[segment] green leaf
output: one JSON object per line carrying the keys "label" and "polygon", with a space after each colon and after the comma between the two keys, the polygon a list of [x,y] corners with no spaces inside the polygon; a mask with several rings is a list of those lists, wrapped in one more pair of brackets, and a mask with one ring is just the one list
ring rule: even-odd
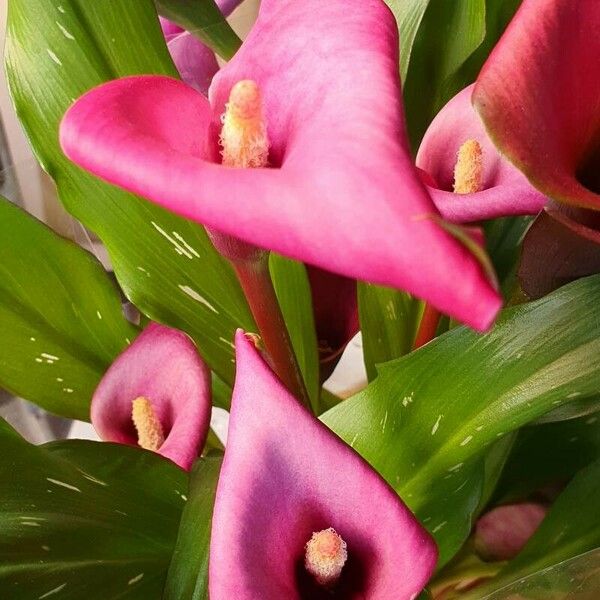
{"label": "green leaf", "polygon": [[290,337],[293,349],[297,359],[313,409],[317,415],[320,411],[319,406],[320,385],[319,374],[319,357],[310,286],[305,265],[299,262],[271,253],[269,259],[269,269],[273,284]]}
{"label": "green leaf", "polygon": [[213,507],[217,484],[222,460],[220,456],[210,456],[196,461],[191,474],[187,502],[182,515],[177,542],[168,574],[163,600],[208,600],[208,560]]}
{"label": "green leaf", "polygon": [[217,254],[202,228],[89,175],[68,161],[58,145],[58,124],[68,106],[84,92],[101,83],[121,76],[149,73],[177,76],[163,39],[152,0],[116,0],[97,2],[82,0],[10,0],[6,54],[7,71],[12,96],[22,124],[42,165],[56,181],[61,200],[70,212],[98,235],[107,246],[118,280],[127,296],[140,310],[153,319],[183,330],[192,336],[209,365],[227,384],[233,380],[233,352],[231,342],[236,327],[253,330],[253,320],[238,282],[228,263]]}
{"label": "green leaf", "polygon": [[410,137],[415,149],[432,119],[442,106],[460,89],[453,79],[460,68],[484,40],[486,29],[486,0],[464,0],[460,2],[445,1],[429,2],[414,42],[404,90],[406,114]]}
{"label": "green leaf", "polygon": [[429,4],[430,0],[386,0],[386,4],[388,5],[395,17],[398,25],[400,47],[399,51],[400,57],[400,71],[402,82],[405,81],[410,61],[414,41],[426,10]]}
{"label": "green leaf", "polygon": [[370,381],[376,377],[376,365],[402,356],[410,352],[412,348],[423,309],[423,303],[404,292],[367,283],[359,282],[357,288],[360,324],[361,328],[364,357],[367,374]]}
{"label": "green leaf", "polygon": [[486,249],[490,257],[502,291],[505,298],[509,299],[514,289],[516,282],[516,270],[521,248],[521,244],[524,236],[533,219],[532,217],[508,217],[487,221],[484,225],[486,244]]}
{"label": "green leaf", "polygon": [[[479,335],[463,327],[456,328],[409,355],[380,366],[379,375],[365,390],[322,415],[323,421],[357,450],[387,479],[422,520],[439,515],[452,503],[453,510],[468,515],[476,504],[471,497],[448,503],[448,491],[453,484],[457,494],[467,487],[479,468],[476,463],[492,443],[553,408],[598,393],[600,386],[600,322],[597,317],[597,299],[600,292],[600,277],[594,276],[568,285],[539,301],[505,310],[491,334]],[[427,524],[440,546],[442,565],[457,549],[458,537],[450,524],[438,519]]]}
{"label": "green leaf", "polygon": [[172,463],[156,454],[123,445],[74,440],[37,447],[26,442],[4,422],[0,422],[2,501],[0,512],[0,588],[3,596],[15,600],[56,596],[65,600],[109,600],[113,599],[144,600],[160,599],[176,537],[187,485],[187,474]]}
{"label": "green leaf", "polygon": [[568,481],[581,469],[600,458],[600,413],[572,420],[523,428],[519,433],[496,492],[496,502],[507,503],[523,499],[533,492],[551,483]]}
{"label": "green leaf", "polygon": [[15,394],[32,401],[52,412],[71,418],[88,419],[91,396],[100,378],[113,360],[137,334],[137,329],[124,318],[118,291],[98,261],[75,244],[60,237],[44,225],[11,203],[0,198],[0,329],[3,333],[0,348],[0,385]]}
{"label": "green leaf", "polygon": [[[484,594],[505,586],[548,567],[600,547],[600,521],[598,517],[598,500],[600,496],[600,459],[580,472],[558,498],[542,523],[521,552],[492,580],[477,590],[477,595],[471,598],[481,598]],[[569,586],[566,591],[573,589]]]}
{"label": "green leaf", "polygon": [[206,0],[190,2],[190,0],[155,0],[157,8],[161,15],[176,23],[196,36],[225,60],[231,59],[241,44],[240,40],[223,16],[214,0]]}

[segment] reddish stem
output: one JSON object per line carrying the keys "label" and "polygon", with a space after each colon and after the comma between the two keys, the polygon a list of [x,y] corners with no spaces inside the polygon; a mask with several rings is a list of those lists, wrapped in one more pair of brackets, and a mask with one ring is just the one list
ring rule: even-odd
{"label": "reddish stem", "polygon": [[435,338],[436,333],[441,315],[441,313],[430,304],[425,304],[423,315],[417,332],[413,347],[413,349],[419,348]]}
{"label": "reddish stem", "polygon": [[262,251],[252,260],[231,260],[236,272],[259,330],[260,335],[271,360],[271,365],[281,380],[291,393],[303,404],[312,411],[310,402],[288,333],[287,327],[282,314],[270,276],[268,264],[268,253]]}

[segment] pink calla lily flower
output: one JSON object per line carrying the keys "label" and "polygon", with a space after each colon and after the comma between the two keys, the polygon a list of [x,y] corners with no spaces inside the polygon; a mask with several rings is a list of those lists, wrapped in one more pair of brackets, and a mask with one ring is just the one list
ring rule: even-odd
{"label": "pink calla lily flower", "polygon": [[184,469],[188,470],[202,449],[210,425],[211,403],[210,372],[201,360],[191,339],[180,331],[157,324],[152,322],[113,363],[102,379],[93,396],[91,407],[91,421],[102,440],[147,447],[170,459]]}
{"label": "pink calla lily flower", "polygon": [[474,103],[496,145],[528,178],[543,193],[557,201],[589,208],[600,209],[600,147],[598,143],[600,131],[600,35],[600,3],[595,0],[524,0],[518,11],[480,73],[473,95]]}
{"label": "pink calla lily flower", "polygon": [[[242,331],[236,337],[237,369],[226,449],[217,490],[213,518],[209,570],[209,589],[211,600],[309,600],[330,599],[409,600],[416,597],[427,582],[435,566],[437,553],[434,542],[391,488],[361,457],[300,405],[280,383]],[[346,563],[337,564],[338,582],[319,585],[306,569],[318,567],[335,553],[337,549]]]}
{"label": "pink calla lily flower", "polygon": [[486,560],[510,560],[516,556],[539,527],[547,512],[547,508],[539,503],[525,502],[524,503],[505,505],[494,508],[479,519],[476,524],[474,541],[477,552]]}
{"label": "pink calla lily flower", "polygon": [[[452,222],[465,223],[512,215],[537,214],[545,205],[546,197],[532,186],[521,172],[499,153],[488,136],[481,120],[470,102],[474,86],[471,85],[460,92],[445,105],[432,122],[424,136],[417,155],[415,164],[427,174],[424,180],[437,207],[444,218]],[[454,172],[460,147],[468,140],[477,140],[482,151],[482,172],[481,190],[470,193],[453,193]]]}
{"label": "pink calla lily flower", "polygon": [[[427,300],[446,313],[480,330],[489,328],[502,302],[474,256],[436,222],[437,212],[409,157],[402,113],[398,68],[396,23],[383,0],[349,3],[345,0],[263,0],[256,25],[234,58],[214,76],[209,101],[184,83],[158,76],[131,77],[111,82],[89,91],[69,109],[60,127],[63,150],[76,163],[108,181],[125,188],[207,227],[351,278],[402,288]],[[222,115],[230,92],[236,82],[253,79],[261,91],[270,147],[268,168],[233,168],[220,165],[218,141]]]}

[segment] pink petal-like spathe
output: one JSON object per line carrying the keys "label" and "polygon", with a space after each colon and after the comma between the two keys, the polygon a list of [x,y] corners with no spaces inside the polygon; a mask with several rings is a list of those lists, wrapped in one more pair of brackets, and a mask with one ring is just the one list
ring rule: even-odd
{"label": "pink petal-like spathe", "polygon": [[[425,586],[435,566],[437,552],[434,542],[391,488],[361,457],[301,406],[284,388],[243,333],[239,330],[236,336],[237,371],[232,401],[228,440],[216,495],[212,528],[209,573],[210,600],[306,600],[329,599],[410,600]],[[347,543],[349,557],[337,589],[332,593],[312,588],[303,570],[304,546],[313,532],[333,527]]]}
{"label": "pink petal-like spathe", "polygon": [[187,84],[206,96],[213,77],[219,68],[214,52],[192,34],[188,32],[183,32],[170,38],[167,45],[170,54],[183,81]]}
{"label": "pink petal-like spathe", "polygon": [[[400,288],[423,298],[454,317],[482,330],[490,326],[502,302],[474,257],[432,218],[438,214],[408,155],[397,63],[397,28],[390,11],[382,1],[310,0],[263,0],[257,23],[235,57],[215,75],[211,88],[211,103],[186,85],[164,77],[136,77],[110,82],[84,95],[69,109],[61,125],[61,143],[69,158],[99,176],[208,227],[342,275]],[[271,169],[236,169],[221,166],[217,142],[225,103],[235,82],[248,78],[256,80],[262,92],[271,150]]]}
{"label": "pink petal-like spathe", "polygon": [[473,96],[474,103],[496,145],[510,160],[522,170],[536,187],[555,200],[596,209],[600,208],[600,156],[598,143],[600,130],[600,3],[596,0],[524,0],[503,36],[485,64],[479,76]]}
{"label": "pink petal-like spathe", "polygon": [[519,504],[505,505],[493,509],[478,520],[475,531],[475,546],[478,553],[487,560],[508,560],[517,555],[537,529],[546,515],[547,508],[541,504],[533,503],[521,503]]}
{"label": "pink petal-like spathe", "polygon": [[158,452],[185,469],[189,469],[201,450],[210,425],[211,403],[210,372],[201,360],[191,339],[180,331],[157,324],[152,322],[113,363],[105,374],[93,395],[91,407],[91,421],[102,440],[137,445],[137,435],[132,420],[132,401],[141,396],[149,400],[163,428],[165,440]]}
{"label": "pink petal-like spathe", "polygon": [[[453,222],[470,222],[512,215],[537,214],[545,205],[546,197],[532,186],[521,172],[499,154],[487,134],[479,116],[471,105],[472,85],[460,92],[446,104],[431,123],[421,143],[415,163],[432,178],[428,185],[430,193],[438,209],[444,218]],[[482,148],[484,173],[482,191],[469,194],[453,194],[454,172],[458,150],[466,140],[477,140]]]}

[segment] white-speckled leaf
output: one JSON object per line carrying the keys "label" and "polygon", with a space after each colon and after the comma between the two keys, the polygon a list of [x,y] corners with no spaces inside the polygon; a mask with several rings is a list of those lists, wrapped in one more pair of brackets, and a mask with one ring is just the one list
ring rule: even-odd
{"label": "white-speckled leaf", "polygon": [[122,76],[153,73],[177,77],[177,73],[169,56],[152,0],[10,0],[5,58],[10,90],[22,124],[41,163],[56,182],[61,200],[70,212],[99,236],[107,247],[119,282],[129,299],[152,319],[183,330],[193,337],[210,367],[227,383],[232,382],[234,372],[232,338],[236,327],[254,330],[253,320],[240,287],[230,266],[217,254],[202,227],[171,214],[150,203],[107,184],[81,170],[65,158],[58,144],[58,125],[65,111],[76,98],[96,85]]}
{"label": "white-speckled leaf", "polygon": [[171,462],[153,453],[122,445],[74,440],[37,447],[26,442],[4,422],[0,420],[0,449],[3,459],[0,463],[0,597],[12,600],[50,599],[55,600],[160,600],[176,538],[188,482],[187,474]]}
{"label": "white-speckled leaf", "polygon": [[112,361],[137,334],[137,329],[124,318],[117,288],[97,260],[72,242],[62,239],[48,228],[6,200],[0,199],[0,329],[2,333],[0,347],[0,386],[49,410],[67,417],[88,419],[91,396],[99,380]]}
{"label": "white-speckled leaf", "polygon": [[[420,518],[436,515],[449,500],[446,482],[461,484],[458,478],[495,441],[552,409],[578,399],[592,397],[600,392],[600,320],[598,316],[598,298],[600,294],[600,276],[594,276],[568,285],[539,301],[505,310],[491,334],[479,335],[463,327],[456,328],[410,355],[380,366],[378,378],[362,392],[325,413],[322,417],[326,424],[358,450],[396,489]],[[442,564],[458,550],[457,537],[448,525],[436,530],[440,523],[426,523],[440,546]],[[454,510],[473,515],[471,498],[467,503],[455,502]]]}

